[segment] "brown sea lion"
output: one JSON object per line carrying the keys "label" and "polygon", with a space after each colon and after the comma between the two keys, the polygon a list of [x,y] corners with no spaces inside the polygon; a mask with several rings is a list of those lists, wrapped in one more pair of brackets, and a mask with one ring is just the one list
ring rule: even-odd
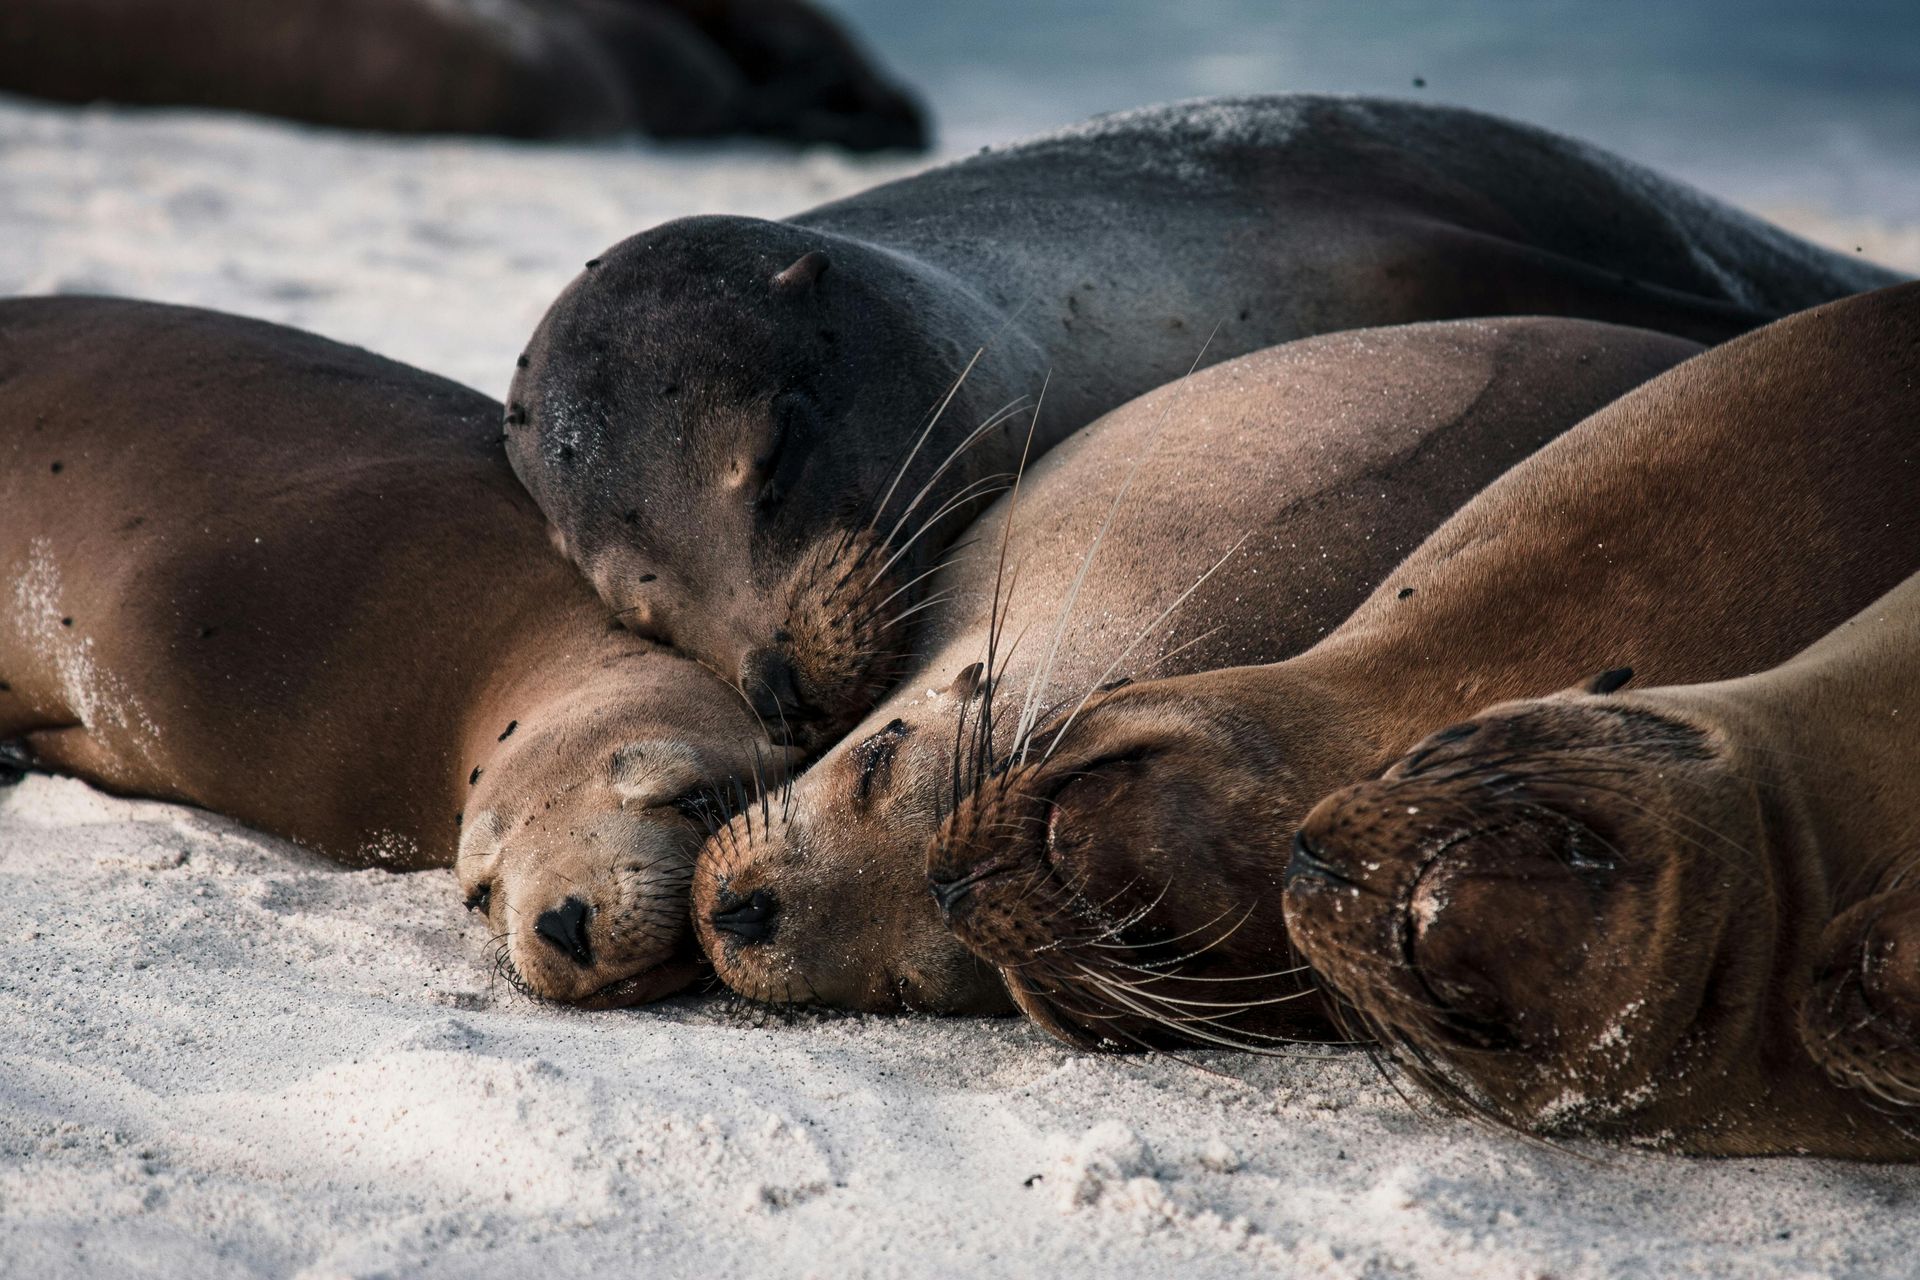
{"label": "brown sea lion", "polygon": [[929,875],[958,937],[1007,976],[1022,1007],[1061,1036],[1086,1041],[1189,1034],[1218,1038],[1292,1033],[1312,1004],[1282,921],[1281,882],[1295,825],[1327,793],[1378,773],[1423,735],[1502,698],[1542,695],[1618,663],[1659,684],[1727,678],[1778,663],[1891,587],[1920,563],[1920,453],[1920,286],[1903,286],[1799,314],[1685,363],[1595,415],[1501,477],[1439,529],[1339,628],[1308,652],[1284,662],[1143,683],[1099,696],[1040,732],[1044,750],[981,782],[930,846]]}
{"label": "brown sea lion", "polygon": [[1739,680],[1620,693],[1577,692],[1499,706],[1429,737],[1382,778],[1328,796],[1308,815],[1289,877],[1287,924],[1307,960],[1378,1038],[1443,1098],[1536,1131],[1606,1135],[1717,1156],[1793,1153],[1874,1159],[1920,1159],[1920,697],[1920,574],[1784,665]]}
{"label": "brown sea lion", "polygon": [[509,396],[509,457],[583,572],[629,625],[694,655],[741,688],[795,742],[817,750],[857,722],[911,665],[914,629],[897,604],[916,603],[933,557],[1001,488],[1024,448],[1026,418],[1002,411],[1045,388],[1035,450],[1188,369],[1318,332],[1475,315],[1544,314],[1590,317],[1716,342],[1781,314],[1897,279],[1860,259],[1831,254],[1625,161],[1566,138],[1468,111],[1363,99],[1287,96],[1204,101],[1128,112],[892,183],[782,221],[710,216],[670,222],[617,244],[565,290],[535,332]]}
{"label": "brown sea lion", "polygon": [[945,929],[925,882],[925,846],[968,775],[1013,751],[1022,723],[1102,683],[1280,659],[1306,647],[1347,614],[1399,559],[1486,482],[1588,413],[1700,349],[1682,339],[1588,321],[1533,318],[1435,323],[1321,336],[1225,362],[1129,402],[1060,445],[965,534],[966,550],[933,582],[925,638],[931,655],[864,723],[767,806],[748,808],[702,847],[694,880],[694,918],[704,949],[729,987],[758,999],[963,1012],[1007,1009],[1003,984]]}
{"label": "brown sea lion", "polygon": [[554,137],[639,131],[668,139],[746,134],[802,143],[826,142],[860,150],[925,147],[928,129],[920,105],[881,75],[836,21],[802,0],[9,0],[0,7],[0,90],[56,100],[237,109],[328,125],[387,131]]}
{"label": "brown sea lion", "polygon": [[486,909],[500,957],[534,992],[554,998],[626,1003],[672,989],[695,972],[684,899],[706,788],[753,771],[766,745],[749,708],[703,669],[619,628],[558,555],[499,453],[497,404],[451,382],[294,330],[203,311],[102,298],[0,301],[0,735],[15,762],[78,776],[110,791],[202,805],[351,865],[407,869],[455,864],[470,905]]}

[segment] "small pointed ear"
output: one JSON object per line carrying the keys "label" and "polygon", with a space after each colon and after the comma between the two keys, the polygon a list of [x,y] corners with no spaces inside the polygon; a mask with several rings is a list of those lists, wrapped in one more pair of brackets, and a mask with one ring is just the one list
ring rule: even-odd
{"label": "small pointed ear", "polygon": [[1610,694],[1625,686],[1632,678],[1634,673],[1632,667],[1618,667],[1601,673],[1590,680],[1585,688],[1588,693],[1601,695]]}
{"label": "small pointed ear", "polygon": [[824,253],[817,251],[809,251],[772,278],[772,286],[777,293],[796,294],[812,288],[829,269],[830,261]]}
{"label": "small pointed ear", "polygon": [[979,691],[984,665],[978,661],[961,670],[945,692],[963,700],[971,699]]}
{"label": "small pointed ear", "polygon": [[1134,681],[1131,677],[1121,677],[1099,685],[1097,692],[1108,692],[1131,685]]}

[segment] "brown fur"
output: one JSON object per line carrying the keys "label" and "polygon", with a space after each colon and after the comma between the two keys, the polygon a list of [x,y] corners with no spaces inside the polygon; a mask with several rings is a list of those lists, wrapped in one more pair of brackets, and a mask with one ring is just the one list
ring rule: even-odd
{"label": "brown fur", "polygon": [[398,132],[469,133],[537,137],[640,131],[663,137],[702,137],[741,133],[864,149],[926,146],[926,125],[919,105],[886,81],[834,20],[801,0],[282,0],[8,0],[0,9],[0,90],[71,102],[98,101],[237,109],[330,125]]}
{"label": "brown fur", "polygon": [[[470,898],[486,890],[500,954],[537,993],[558,998],[637,999],[692,976],[682,903],[698,822],[673,805],[692,789],[752,770],[764,740],[736,696],[698,667],[611,626],[601,606],[554,551],[498,450],[499,405],[446,381],[295,331],[207,312],[101,299],[47,299],[0,303],[0,592],[0,739],[29,762],[118,792],[203,805],[352,865],[406,869],[454,864]],[[591,963],[578,963],[537,934],[538,918],[573,896],[587,904]]]}
{"label": "brown fur", "polygon": [[1598,1132],[1692,1152],[1920,1159],[1920,917],[1913,883],[1920,847],[1920,576],[1914,577],[1787,664],[1728,682],[1607,695],[1579,692],[1498,706],[1428,740],[1381,778],[1328,796],[1307,818],[1289,875],[1287,923],[1314,970],[1443,1098],[1543,1132]]}
{"label": "brown fur", "polygon": [[[1920,562],[1920,456],[1913,352],[1920,346],[1920,286],[1903,286],[1805,312],[1687,362],[1601,412],[1501,478],[1436,532],[1334,634],[1295,660],[1131,686],[1098,699],[1073,721],[1044,730],[1052,758],[990,779],[961,805],[928,853],[935,883],[980,878],[948,915],[960,938],[1012,979],[1024,1008],[1063,1035],[1090,1041],[1188,1034],[1285,1035],[1303,1029],[1289,1001],[1300,988],[1288,969],[1280,884],[1293,828],[1314,802],[1338,787],[1376,774],[1421,735],[1501,698],[1540,696],[1602,668],[1627,664],[1655,683],[1725,678],[1778,663],[1886,590]],[[1073,977],[1097,939],[1107,960],[1149,955],[1153,938],[1183,938],[1186,952],[1169,969],[1241,983],[1203,1007],[1149,999],[1201,999],[1189,988],[1138,972],[1124,1002]]]}
{"label": "brown fur", "polygon": [[[757,999],[964,1012],[1007,1008],[1004,986],[945,929],[924,880],[925,849],[958,790],[1011,753],[1030,687],[1036,712],[1069,706],[1097,682],[1168,675],[1286,657],[1308,646],[1362,599],[1371,585],[1478,488],[1581,417],[1699,350],[1684,340],[1592,322],[1533,318],[1438,323],[1349,332],[1279,346],[1210,368],[1138,398],[1086,428],[1027,471],[1017,495],[1002,500],[961,537],[967,548],[928,587],[928,659],[850,735],[767,808],[745,811],[702,848],[694,884],[694,917],[705,949],[730,987]],[[1062,617],[1057,657],[1040,684]],[[1161,616],[1204,576],[1191,598]],[[992,681],[975,675],[992,658]]]}

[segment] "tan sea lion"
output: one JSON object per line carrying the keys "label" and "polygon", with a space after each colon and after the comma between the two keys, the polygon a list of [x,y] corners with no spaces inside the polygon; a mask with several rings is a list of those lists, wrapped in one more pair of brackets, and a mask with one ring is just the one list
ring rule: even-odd
{"label": "tan sea lion", "polygon": [[747,134],[803,143],[827,142],[859,150],[925,147],[928,131],[921,106],[878,71],[837,22],[805,0],[9,0],[0,7],[0,90],[62,101],[210,107],[241,110],[335,126],[390,131],[546,137],[638,132],[672,138]]}
{"label": "tan sea lion", "polygon": [[1324,635],[1410,549],[1487,481],[1588,413],[1700,349],[1682,339],[1588,321],[1531,318],[1433,323],[1319,336],[1218,364],[1120,407],[1057,448],[964,534],[965,551],[932,584],[927,660],[855,730],[771,804],[747,809],[704,845],[695,871],[693,914],[703,947],[731,988],[758,999],[965,1012],[1007,1008],[1004,986],[945,929],[925,882],[925,845],[971,774],[1013,752],[1022,723],[1103,683],[1284,658]]}
{"label": "tan sea lion", "polygon": [[15,762],[78,776],[113,792],[202,805],[351,865],[408,869],[455,864],[470,905],[485,908],[508,972],[545,997],[621,1004],[673,989],[697,971],[683,904],[706,788],[753,771],[767,747],[749,708],[700,667],[620,629],[557,554],[498,451],[498,405],[453,383],[296,331],[216,313],[118,300],[69,298],[0,301],[0,735]]}
{"label": "tan sea lion", "polygon": [[1891,587],[1920,563],[1919,286],[1908,285],[1808,311],[1691,360],[1601,411],[1501,477],[1439,529],[1340,627],[1309,651],[1285,662],[1137,684],[1099,696],[1040,731],[1045,751],[982,782],[930,846],[929,874],[958,936],[1008,978],[1023,1008],[1063,1037],[1121,1042],[1161,1035],[1241,1039],[1300,1030],[1315,1001],[1287,941],[1280,894],[1293,829],[1311,806],[1336,788],[1376,775],[1423,735],[1502,698],[1542,695],[1618,663],[1659,684],[1727,678],[1778,663]]}
{"label": "tan sea lion", "polygon": [[950,538],[1002,488],[1024,449],[1026,416],[1007,409],[1044,391],[1035,456],[1100,414],[1180,375],[1200,355],[1212,362],[1326,331],[1465,316],[1543,314],[1591,317],[1715,342],[1782,314],[1898,278],[1858,259],[1829,253],[1650,172],[1572,140],[1465,110],[1361,99],[1289,96],[1202,101],[1125,113],[917,175],[782,221],[709,216],[668,222],[611,248],[560,295],[532,338],[509,396],[509,457],[571,555],[627,624],[692,654],[743,689],[778,732],[815,751],[852,726],[910,667],[923,576]]}
{"label": "tan sea lion", "polygon": [[1920,573],[1790,661],[1756,675],[1715,683],[1610,693],[1576,692],[1498,706],[1430,737],[1382,778],[1327,797],[1308,815],[1289,877],[1287,924],[1306,958],[1374,1034],[1444,1098],[1528,1129],[1619,1137],[1711,1155],[1806,1154],[1872,1159],[1920,1159],[1920,735]]}

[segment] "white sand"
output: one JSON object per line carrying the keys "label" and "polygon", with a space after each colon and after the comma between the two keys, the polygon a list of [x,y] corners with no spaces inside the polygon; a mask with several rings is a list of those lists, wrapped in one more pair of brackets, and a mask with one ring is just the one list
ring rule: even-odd
{"label": "white sand", "polygon": [[[534,1004],[489,981],[448,874],[351,873],[188,809],[108,799],[70,780],[33,779],[0,794],[0,1276],[466,1275],[958,1275],[1649,1276],[1875,1276],[1909,1272],[1918,1172],[1805,1161],[1703,1163],[1587,1146],[1583,1158],[1410,1112],[1358,1053],[1332,1051],[1283,1062],[1197,1054],[1222,1076],[1177,1062],[1073,1055],[1018,1023],[738,1014],[717,998],[687,998],[648,1010],[588,1015]],[[498,393],[543,304],[585,258],[630,231],[684,211],[790,212],[894,171],[830,157],[351,140],[240,121],[60,113],[0,104],[0,293],[105,290],[240,310],[353,340]],[[1885,261],[1920,268],[1916,230],[1800,213],[1791,221],[1849,249],[1866,235]]]}

